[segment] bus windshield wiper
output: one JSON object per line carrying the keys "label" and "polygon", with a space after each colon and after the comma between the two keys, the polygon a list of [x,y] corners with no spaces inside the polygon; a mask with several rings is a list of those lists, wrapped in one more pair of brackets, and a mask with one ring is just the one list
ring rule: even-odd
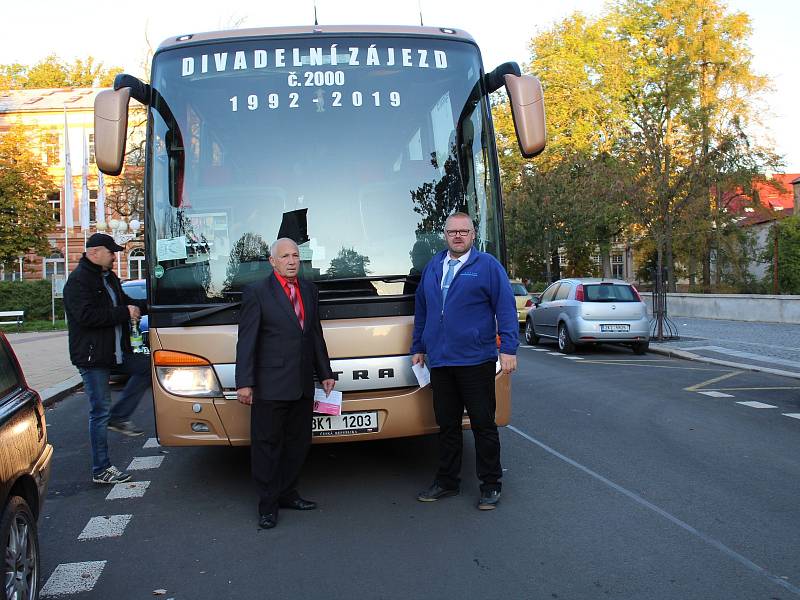
{"label": "bus windshield wiper", "polygon": [[214,306],[194,312],[183,318],[176,321],[174,325],[178,326],[187,324],[204,318],[227,310],[240,307],[241,302],[236,302]]}

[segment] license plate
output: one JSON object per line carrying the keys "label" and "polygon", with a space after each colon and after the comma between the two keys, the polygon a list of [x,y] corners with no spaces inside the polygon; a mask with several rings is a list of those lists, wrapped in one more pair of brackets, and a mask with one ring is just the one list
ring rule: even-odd
{"label": "license plate", "polygon": [[629,332],[630,328],[630,324],[604,324],[600,326],[602,332]]}
{"label": "license plate", "polygon": [[312,435],[317,436],[330,436],[369,433],[378,431],[378,415],[377,411],[371,411],[369,412],[356,412],[344,413],[340,415],[314,415],[312,418]]}

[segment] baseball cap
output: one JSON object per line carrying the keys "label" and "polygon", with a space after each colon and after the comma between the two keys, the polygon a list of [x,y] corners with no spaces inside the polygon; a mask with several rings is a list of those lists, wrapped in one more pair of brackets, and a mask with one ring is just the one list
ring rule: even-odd
{"label": "baseball cap", "polygon": [[113,252],[123,251],[124,248],[116,243],[113,238],[109,235],[101,233],[95,233],[89,237],[86,243],[86,248],[97,247],[102,246]]}

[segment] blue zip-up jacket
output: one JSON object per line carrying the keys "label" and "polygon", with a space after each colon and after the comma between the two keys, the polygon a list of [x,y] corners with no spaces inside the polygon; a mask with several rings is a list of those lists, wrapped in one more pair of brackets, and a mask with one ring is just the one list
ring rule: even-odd
{"label": "blue zip-up jacket", "polygon": [[497,360],[498,352],[496,334],[500,335],[501,344],[499,352],[515,356],[519,343],[518,337],[519,329],[514,297],[506,271],[496,258],[473,247],[467,261],[457,272],[449,288],[444,307],[442,305],[441,282],[446,249],[433,257],[426,266],[416,292],[415,316],[411,354],[425,353],[428,367],[467,366]]}

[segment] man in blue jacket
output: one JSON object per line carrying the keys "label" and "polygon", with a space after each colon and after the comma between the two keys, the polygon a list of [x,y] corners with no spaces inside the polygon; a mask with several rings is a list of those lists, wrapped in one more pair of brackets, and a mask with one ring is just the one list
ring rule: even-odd
{"label": "man in blue jacket", "polygon": [[493,510],[500,499],[502,474],[499,437],[495,420],[495,376],[498,351],[495,335],[500,334],[500,367],[506,375],[516,370],[516,352],[518,345],[518,324],[513,294],[506,271],[493,256],[473,248],[475,231],[471,217],[464,213],[455,213],[446,220],[444,231],[448,249],[434,256],[426,266],[416,293],[415,321],[411,351],[413,364],[429,364],[435,416],[439,429],[439,467],[433,484],[417,496],[418,501],[431,502],[459,493],[462,452],[462,416],[465,408],[470,419],[476,447],[476,468],[481,490],[478,509]]}

